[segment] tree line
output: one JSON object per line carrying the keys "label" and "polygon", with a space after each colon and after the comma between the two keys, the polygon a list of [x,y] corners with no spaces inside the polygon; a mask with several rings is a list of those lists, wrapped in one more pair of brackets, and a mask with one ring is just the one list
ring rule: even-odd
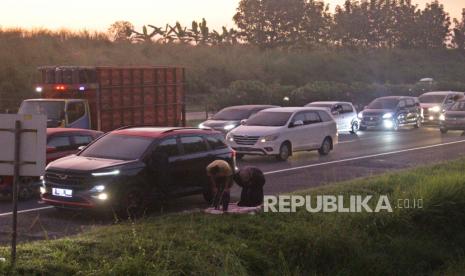
{"label": "tree line", "polygon": [[465,8],[460,19],[451,19],[444,6],[436,0],[429,3],[422,9],[410,0],[348,0],[343,4],[336,7],[334,13],[330,13],[329,6],[325,2],[317,0],[241,0],[233,19],[238,29],[222,27],[221,31],[213,30],[209,28],[205,19],[193,21],[190,27],[182,26],[178,21],[173,25],[167,24],[163,27],[151,25],[143,26],[141,30],[136,30],[132,23],[125,21],[117,21],[109,27],[109,34],[114,41],[122,41],[160,43],[183,43],[195,45],[219,45],[250,44],[261,48],[304,49],[319,47],[367,48],[433,49],[442,48],[454,48],[465,49]]}

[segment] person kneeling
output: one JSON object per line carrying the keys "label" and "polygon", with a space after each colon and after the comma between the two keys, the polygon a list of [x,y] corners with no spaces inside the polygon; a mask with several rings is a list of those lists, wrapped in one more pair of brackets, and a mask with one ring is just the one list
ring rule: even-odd
{"label": "person kneeling", "polygon": [[255,207],[261,205],[263,202],[263,187],[266,181],[263,173],[260,169],[253,167],[246,167],[238,172],[234,177],[234,181],[242,188],[240,201],[237,205],[241,207]]}

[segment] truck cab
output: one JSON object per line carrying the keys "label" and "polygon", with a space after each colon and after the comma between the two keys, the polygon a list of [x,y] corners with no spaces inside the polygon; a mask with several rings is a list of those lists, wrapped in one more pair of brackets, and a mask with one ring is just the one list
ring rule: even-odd
{"label": "truck cab", "polygon": [[91,127],[90,108],[87,100],[79,99],[29,99],[23,101],[18,112],[20,114],[30,114],[37,115],[41,114],[47,116],[47,127],[51,128],[60,127],[71,128],[90,129]]}

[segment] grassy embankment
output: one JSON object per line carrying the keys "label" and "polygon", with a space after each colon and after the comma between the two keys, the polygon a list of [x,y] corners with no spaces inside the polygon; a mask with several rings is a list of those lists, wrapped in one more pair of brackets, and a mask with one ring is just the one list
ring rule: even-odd
{"label": "grassy embankment", "polygon": [[[292,214],[273,214],[212,216],[199,213],[170,215],[100,228],[78,236],[58,240],[27,243],[19,246],[19,260],[16,272],[20,274],[103,275],[177,275],[181,274],[218,275],[251,275],[348,274],[358,275],[443,274],[457,275],[465,271],[464,253],[465,243],[465,179],[464,175],[465,159],[454,162],[342,183],[301,192],[299,194],[372,195],[377,196],[387,194],[393,203],[398,199],[423,199],[424,205],[422,209],[395,209],[393,213],[350,213],[312,214],[302,211]],[[13,274],[4,262],[0,267],[0,274]],[[8,256],[8,248],[0,248],[0,256]]]}

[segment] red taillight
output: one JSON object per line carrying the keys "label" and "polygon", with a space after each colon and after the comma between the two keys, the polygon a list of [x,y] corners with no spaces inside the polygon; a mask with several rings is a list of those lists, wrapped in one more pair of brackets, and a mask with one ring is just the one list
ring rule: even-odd
{"label": "red taillight", "polygon": [[57,90],[64,91],[66,88],[66,86],[62,85],[59,85],[55,86],[56,91]]}

